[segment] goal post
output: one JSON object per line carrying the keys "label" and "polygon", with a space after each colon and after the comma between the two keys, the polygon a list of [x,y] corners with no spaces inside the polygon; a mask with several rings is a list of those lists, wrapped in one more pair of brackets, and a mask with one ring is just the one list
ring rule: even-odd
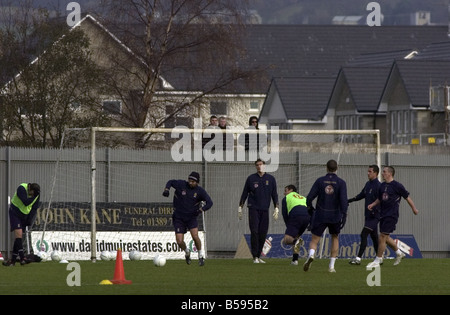
{"label": "goal post", "polygon": [[[186,179],[192,170],[201,173],[201,184],[213,199],[214,207],[198,218],[201,237],[205,251],[234,251],[243,234],[248,234],[248,217],[238,222],[236,210],[246,177],[255,171],[254,162],[258,156],[267,161],[267,166],[277,179],[279,199],[281,203],[284,187],[289,184],[297,185],[301,193],[306,195],[315,179],[324,175],[326,160],[331,159],[342,161],[344,176],[354,176],[360,181],[352,187],[353,192],[360,188],[361,176],[369,163],[381,166],[380,141],[380,130],[284,130],[273,127],[257,131],[240,128],[230,128],[223,130],[213,130],[214,137],[209,142],[217,140],[220,133],[224,135],[224,150],[213,150],[201,141],[209,130],[194,128],[133,128],[94,127],[67,129],[60,148],[55,169],[54,187],[44,187],[52,191],[50,200],[43,201],[32,236],[46,251],[59,250],[66,253],[66,259],[79,260],[97,260],[103,250],[116,250],[121,247],[126,260],[131,249],[139,249],[143,254],[143,259],[151,259],[158,253],[165,253],[169,259],[183,259],[184,253],[177,247],[171,220],[173,189],[169,198],[163,198],[162,192],[167,181],[173,179]],[[246,133],[252,142],[252,135],[264,135],[264,150],[246,150],[240,139]],[[270,224],[270,233],[284,233],[284,223],[280,220]],[[188,231],[185,236],[186,243],[192,251],[196,250]],[[231,139],[231,147],[225,147],[226,139]],[[184,150],[191,148],[190,156]],[[136,149],[136,143],[144,144]],[[208,223],[208,235],[206,235],[206,223]]]}

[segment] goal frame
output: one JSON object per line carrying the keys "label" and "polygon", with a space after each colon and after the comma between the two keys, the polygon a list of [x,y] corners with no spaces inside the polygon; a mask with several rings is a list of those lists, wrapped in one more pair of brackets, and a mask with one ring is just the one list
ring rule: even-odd
{"label": "goal frame", "polygon": [[[174,128],[136,128],[114,127],[90,127],[91,134],[90,135],[91,144],[90,148],[91,168],[91,244],[95,244],[96,240],[96,224],[95,215],[97,210],[96,205],[96,137],[97,133],[102,132],[140,133],[171,133]],[[374,137],[375,152],[376,158],[376,163],[381,169],[381,155],[380,134],[380,130],[377,129],[373,130],[313,130],[309,129],[297,130],[281,130],[277,128],[275,130],[267,128],[269,129],[263,131],[268,134],[289,135],[370,135]],[[236,134],[243,133],[244,129],[230,128],[217,130],[218,132]],[[194,134],[201,134],[206,130],[202,129],[185,129],[182,131]],[[91,246],[91,261],[95,262],[97,254],[96,246]],[[257,133],[259,130],[250,130],[246,129],[244,133]]]}

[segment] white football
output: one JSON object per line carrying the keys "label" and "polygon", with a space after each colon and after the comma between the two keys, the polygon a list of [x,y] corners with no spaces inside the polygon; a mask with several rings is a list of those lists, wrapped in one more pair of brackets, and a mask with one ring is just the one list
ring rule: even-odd
{"label": "white football", "polygon": [[39,251],[36,255],[40,257],[42,262],[44,262],[48,260],[48,256],[47,252],[43,251]]}
{"label": "white football", "polygon": [[129,253],[129,259],[134,261],[139,260],[141,260],[142,256],[141,252],[137,250],[134,250]]}
{"label": "white football", "polygon": [[110,259],[112,260],[116,260],[117,256],[117,251],[113,251],[115,250],[111,251],[110,252]]}
{"label": "white football", "polygon": [[51,254],[51,258],[53,261],[57,261],[58,262],[62,260],[62,256],[61,252],[57,251],[59,250],[54,250]]}
{"label": "white football", "polygon": [[160,267],[164,266],[166,263],[166,259],[163,255],[159,254],[160,255],[155,256],[153,260],[154,264],[156,265],[154,266]]}
{"label": "white football", "polygon": [[111,253],[108,251],[102,251],[100,256],[101,260],[107,261],[111,260]]}

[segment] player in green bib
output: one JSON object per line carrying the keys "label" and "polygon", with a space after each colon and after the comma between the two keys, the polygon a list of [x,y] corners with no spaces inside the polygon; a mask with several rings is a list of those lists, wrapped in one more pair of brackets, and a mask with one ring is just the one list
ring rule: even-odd
{"label": "player in green bib", "polygon": [[23,233],[27,226],[32,226],[36,217],[38,206],[39,208],[40,190],[40,186],[36,183],[28,184],[30,183],[23,183],[17,188],[16,192],[11,200],[11,204],[9,210],[9,214],[11,231],[14,232],[14,242],[12,254],[12,258],[3,262],[3,266],[14,266],[18,257],[22,266],[28,263],[28,262],[24,254],[22,239]]}
{"label": "player in green bib", "polygon": [[303,240],[301,236],[307,228],[310,221],[310,216],[306,204],[306,197],[302,196],[297,192],[297,188],[293,185],[287,185],[284,190],[284,194],[285,196],[282,201],[282,213],[284,221],[286,225],[286,229],[283,243],[287,245],[294,245],[293,250],[293,256],[291,264],[294,265],[298,265],[298,260],[300,248],[303,244]]}

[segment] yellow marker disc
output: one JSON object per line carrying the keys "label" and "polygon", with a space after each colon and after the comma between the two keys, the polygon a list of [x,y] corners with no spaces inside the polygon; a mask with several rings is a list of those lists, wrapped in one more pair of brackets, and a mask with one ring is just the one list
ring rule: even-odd
{"label": "yellow marker disc", "polygon": [[100,285],[112,285],[113,283],[109,280],[102,280],[100,283]]}

